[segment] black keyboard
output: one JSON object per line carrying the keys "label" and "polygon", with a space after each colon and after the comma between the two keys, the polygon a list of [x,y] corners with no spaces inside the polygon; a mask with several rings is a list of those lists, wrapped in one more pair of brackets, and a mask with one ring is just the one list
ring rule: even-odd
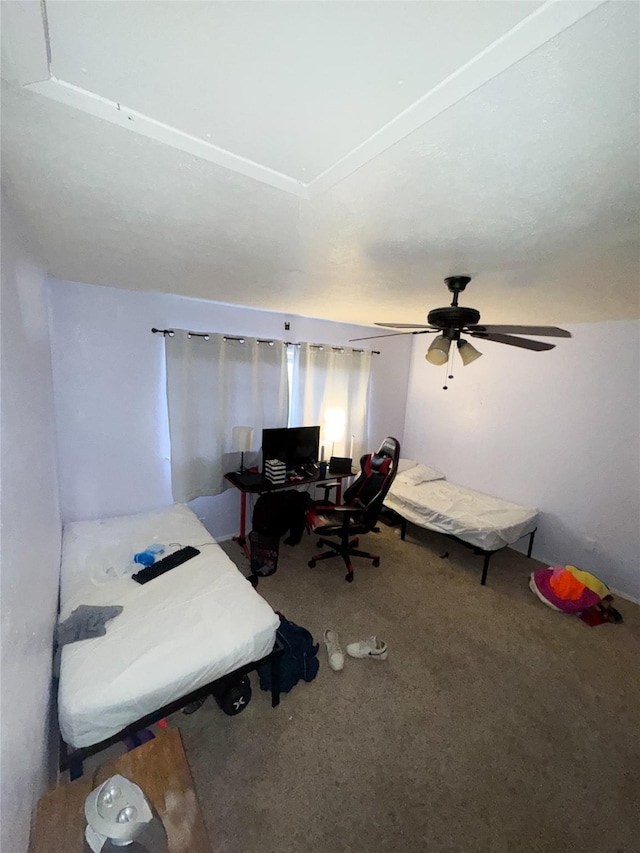
{"label": "black keyboard", "polygon": [[132,575],[133,580],[140,584],[144,584],[150,581],[194,557],[201,552],[192,546],[187,546],[157,561],[153,564]]}

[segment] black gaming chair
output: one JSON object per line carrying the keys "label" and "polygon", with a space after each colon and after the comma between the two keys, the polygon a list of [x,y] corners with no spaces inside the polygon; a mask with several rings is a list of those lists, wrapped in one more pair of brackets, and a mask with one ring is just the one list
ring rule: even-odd
{"label": "black gaming chair", "polygon": [[371,559],[374,566],[379,566],[380,556],[358,550],[358,536],[373,531],[387,493],[395,477],[400,453],[400,445],[397,439],[387,436],[376,453],[362,455],[360,462],[361,472],[356,481],[344,492],[343,505],[320,504],[307,513],[307,522],[312,531],[319,535],[318,547],[327,546],[329,550],[314,556],[308,564],[312,569],[318,561],[341,556],[347,568],[346,581],[353,582],[352,555]]}

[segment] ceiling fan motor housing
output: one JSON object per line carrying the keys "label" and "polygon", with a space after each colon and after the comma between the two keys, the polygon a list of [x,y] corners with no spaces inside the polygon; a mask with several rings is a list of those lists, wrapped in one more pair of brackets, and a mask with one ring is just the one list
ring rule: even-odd
{"label": "ceiling fan motor housing", "polygon": [[429,312],[428,319],[429,324],[443,330],[451,328],[460,329],[468,325],[474,325],[478,323],[480,319],[480,314],[476,309],[454,306],[435,309]]}
{"label": "ceiling fan motor housing", "polygon": [[450,292],[456,294],[464,290],[471,280],[471,277],[466,275],[456,275],[454,276],[449,276],[444,280]]}

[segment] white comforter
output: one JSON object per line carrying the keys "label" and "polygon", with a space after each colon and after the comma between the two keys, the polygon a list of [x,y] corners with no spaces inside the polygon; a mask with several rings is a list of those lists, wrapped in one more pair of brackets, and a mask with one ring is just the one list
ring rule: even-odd
{"label": "white comforter", "polygon": [[[61,622],[79,605],[123,605],[123,612],[108,624],[106,636],[65,645],[62,650],[58,702],[61,733],[66,743],[74,747],[88,746],[107,739],[131,723],[234,669],[262,658],[272,650],[280,618],[250,585],[192,512],[185,505],[175,505],[165,510],[148,514],[68,524],[64,529],[61,577]],[[126,571],[133,554],[153,543],[165,544],[166,554],[188,544],[199,548],[201,554],[143,586],[131,580]]]}

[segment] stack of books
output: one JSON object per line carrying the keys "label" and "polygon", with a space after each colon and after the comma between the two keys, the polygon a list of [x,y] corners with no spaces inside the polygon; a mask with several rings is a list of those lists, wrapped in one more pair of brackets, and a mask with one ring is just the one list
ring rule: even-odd
{"label": "stack of books", "polygon": [[266,460],[264,466],[264,476],[272,485],[283,484],[286,482],[286,467],[285,463],[277,459]]}

